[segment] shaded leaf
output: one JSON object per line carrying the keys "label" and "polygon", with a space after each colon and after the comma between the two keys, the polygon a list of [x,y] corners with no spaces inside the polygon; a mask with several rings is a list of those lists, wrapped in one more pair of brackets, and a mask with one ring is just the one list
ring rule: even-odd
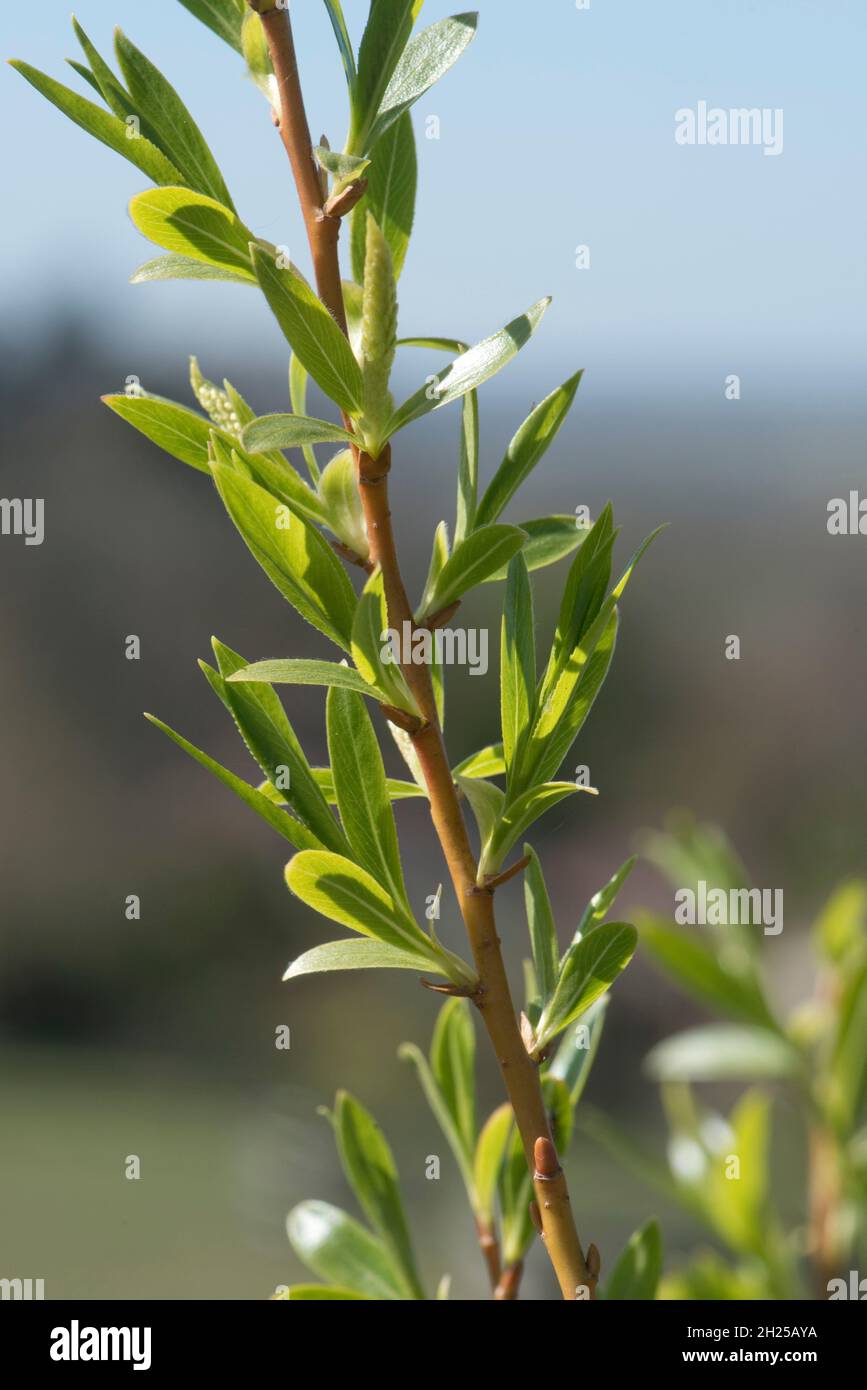
{"label": "shaded leaf", "polygon": [[488,1224],[492,1223],[497,1189],[514,1118],[510,1104],[506,1103],[496,1109],[481,1129],[475,1151],[473,1169],[474,1183],[478,1204],[478,1213]]}
{"label": "shaded leaf", "polygon": [[144,263],[130,277],[130,284],[140,284],[179,280],[198,281],[218,281],[249,286],[257,283],[252,276],[217,265],[177,253],[169,253]]}
{"label": "shaded leaf", "polygon": [[663,1082],[779,1079],[800,1075],[802,1064],[796,1049],[782,1036],[763,1028],[733,1024],[718,1024],[691,1028],[666,1039],[652,1049],[645,1059],[645,1070],[654,1080]]}
{"label": "shaded leaf", "polygon": [[535,622],[532,590],[525,561],[519,551],[511,560],[507,579],[501,637],[501,669],[500,682],[501,722],[505,763],[508,776],[518,760],[521,748],[529,733],[535,713],[536,682]]}
{"label": "shaded leaf", "polygon": [[454,550],[437,575],[433,588],[427,591],[421,601],[419,617],[435,614],[484,581],[487,576],[509,561],[522,546],[525,536],[518,528],[498,524],[482,528],[473,532]]}
{"label": "shaded leaf", "polygon": [[229,679],[236,682],[301,685],[317,685],[340,688],[356,692],[381,701],[385,699],[383,692],[369,686],[359,673],[347,665],[308,659],[276,659],[252,663],[244,667]]}
{"label": "shaded leaf", "polygon": [[583,373],[579,372],[553,392],[534,409],[512,440],[502,462],[479,503],[476,524],[482,525],[496,521],[514,494],[541,460],[556,437],[569,411]]}
{"label": "shaded leaf", "polygon": [[529,844],[524,844],[524,854],[530,859],[524,874],[525,905],[538,990],[543,1004],[551,998],[556,985],[560,967],[560,955],[555,922],[540,863],[536,853]]}
{"label": "shaded leaf", "polygon": [[472,1154],[476,1143],[475,1061],[475,1035],[468,1001],[464,999],[451,999],[444,1004],[437,1019],[432,1040],[430,1057],[432,1071],[461,1138],[466,1154]]}
{"label": "shaded leaf", "polygon": [[640,924],[642,944],[647,948],[655,962],[692,995],[724,1013],[746,1021],[773,1027],[773,1021],[758,981],[752,974],[737,975],[724,968],[704,945],[691,939],[686,930],[673,928],[660,919],[641,918]]}
{"label": "shaded leaf", "polygon": [[257,418],[244,430],[243,439],[245,447],[253,451],[302,447],[308,444],[335,442],[351,442],[354,438],[346,430],[329,422],[293,414],[273,414]]}
{"label": "shaded leaf", "polygon": [[185,188],[170,187],[147,191],[132,198],[129,209],[133,223],[144,236],[166,250],[201,261],[256,283],[251,267],[249,248],[249,233],[234,213],[215,199]]}
{"label": "shaded leaf", "polygon": [[[547,517],[518,522],[518,527],[525,532],[527,537],[521,552],[530,572],[547,567],[570,555],[587,536],[587,529],[577,526],[575,517],[564,515],[555,515]],[[507,567],[505,566],[495,573],[488,576],[484,583],[500,582],[507,577]]]}
{"label": "shaded leaf", "polygon": [[360,933],[414,954],[421,954],[436,963],[437,951],[406,910],[362,868],[343,856],[317,851],[306,851],[295,856],[286,868],[286,881],[291,891],[305,903],[326,917]]}
{"label": "shaded leaf", "polygon": [[566,1032],[548,1068],[548,1073],[564,1081],[570,1089],[570,1099],[573,1109],[577,1106],[586,1086],[600,1042],[609,1000],[607,995],[603,995],[583,1016],[573,1029]]}

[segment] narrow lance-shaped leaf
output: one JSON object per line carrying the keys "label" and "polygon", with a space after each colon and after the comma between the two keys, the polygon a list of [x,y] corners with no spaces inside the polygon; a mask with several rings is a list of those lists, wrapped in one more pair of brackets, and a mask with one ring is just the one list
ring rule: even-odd
{"label": "narrow lance-shaped leaf", "polygon": [[254,267],[262,290],[286,338],[299,360],[323,391],[342,409],[351,414],[358,414],[364,405],[361,371],[348,342],[333,318],[294,266],[278,267],[273,256],[255,244],[250,244]]}
{"label": "narrow lance-shaped leaf", "polygon": [[215,469],[214,474],[216,485],[229,514],[254,557],[277,588],[306,620],[347,652],[350,648],[356,598],[344,569],[325,540],[309,524],[255,483],[225,469]]}
{"label": "narrow lance-shaped leaf", "polygon": [[481,843],[483,851],[493,836],[502,814],[505,803],[505,794],[496,785],[482,778],[468,777],[455,773],[454,779],[471,807],[479,829]]}
{"label": "narrow lance-shaped leaf", "polygon": [[159,136],[137,110],[132,98],[121,82],[101,56],[75,17],[73,16],[73,29],[90,65],[90,70],[84,70],[92,80],[96,90],[114,114],[129,125],[130,139],[142,135],[159,148],[170,158],[170,154],[163,145]]}
{"label": "narrow lance-shaped leaf", "polygon": [[[353,659],[364,680],[386,693],[390,705],[414,714],[418,713],[414,700],[392,649],[382,574],[378,569],[370,576],[358,601],[351,639]],[[401,642],[402,634],[397,632],[397,643]]]}
{"label": "narrow lance-shaped leaf", "polygon": [[308,659],[276,659],[252,663],[242,668],[229,679],[233,682],[302,685],[312,685],[343,688],[382,701],[386,698],[383,692],[374,687],[369,686],[360,674],[347,665]]}
{"label": "narrow lance-shaped leaf", "polygon": [[509,564],[502,624],[500,689],[503,744],[507,773],[510,774],[519,756],[521,746],[528,736],[535,715],[536,685],[535,622],[532,590],[525,561],[519,551]]}
{"label": "narrow lance-shaped leaf", "polygon": [[273,414],[258,418],[246,427],[243,436],[245,447],[253,451],[302,447],[308,444],[335,442],[345,443],[353,441],[353,436],[341,427],[322,420],[290,414]]}
{"label": "narrow lance-shaped leaf", "polygon": [[466,1153],[472,1153],[475,1147],[477,1133],[475,1087],[475,1035],[468,1002],[463,999],[452,999],[444,1004],[437,1019],[432,1040],[430,1057],[432,1071],[462,1139]]}
{"label": "narrow lance-shaped leaf", "polygon": [[497,524],[476,530],[456,547],[437,575],[433,587],[426,592],[421,601],[419,617],[423,618],[437,613],[484,581],[487,576],[512,558],[524,543],[525,533],[514,527]]}
{"label": "narrow lance-shaped leaf", "polygon": [[[528,536],[521,550],[529,572],[547,567],[570,555],[585,539],[587,532],[585,528],[577,526],[573,516],[559,514],[551,516],[527,520],[515,524]],[[500,570],[488,576],[484,583],[501,582],[507,578],[508,566],[503,566]]]}
{"label": "narrow lance-shaped leaf", "polygon": [[[289,387],[292,412],[299,416],[307,416],[307,389],[309,374],[294,352],[290,356],[289,377]],[[302,450],[309,474],[314,483],[318,483],[320,472],[314,449],[311,445],[303,445]]]}
{"label": "narrow lance-shaped leaf", "polygon": [[341,450],[331,458],[321,475],[317,488],[317,494],[325,513],[326,523],[335,535],[358,561],[366,565],[370,558],[370,546],[365,517],[357,483],[355,463],[351,449]]}
{"label": "narrow lance-shaped leaf", "polygon": [[364,197],[353,211],[350,230],[350,252],[353,276],[359,285],[363,284],[366,249],[366,215],[371,212],[389,244],[395,277],[399,279],[405,262],[414,220],[417,185],[417,155],[411,118],[407,115],[396,122],[371,150],[369,167],[365,171],[367,187]]}
{"label": "narrow lance-shaped leaf", "polygon": [[186,9],[240,54],[242,53],[241,34],[244,7],[240,7],[236,0],[179,0]]}
{"label": "narrow lance-shaped leaf", "polygon": [[390,946],[371,938],[346,938],[312,948],[293,961],[282,978],[287,981],[307,975],[337,971],[365,969],[408,969],[420,974],[431,971],[444,973],[424,956]]}
{"label": "narrow lance-shaped leaf", "polygon": [[399,1271],[409,1298],[421,1300],[425,1298],[413,1251],[400,1192],[398,1173],[391,1150],[373,1116],[351,1095],[342,1090],[337,1096],[332,1119],[339,1153],[344,1172],[370,1224],[390,1253],[393,1262]]}
{"label": "narrow lance-shaped leaf", "polygon": [[582,374],[578,372],[553,392],[534,409],[510,443],[506,455],[479,503],[476,524],[481,525],[497,520],[511,498],[541,460],[556,437],[573,402]]}
{"label": "narrow lance-shaped leaf", "polygon": [[320,1278],[331,1281],[367,1298],[385,1301],[398,1301],[406,1298],[403,1281],[391,1255],[380,1241],[340,1209],[322,1201],[307,1201],[294,1208],[288,1217],[287,1228],[290,1241],[298,1257]]}
{"label": "narrow lance-shaped leaf", "polygon": [[631,856],[617,871],[607,883],[592,897],[583,914],[573,939],[576,943],[591,930],[602,922],[611,910],[624,884],[631,873],[637,861],[636,856]]}
{"label": "narrow lance-shaped leaf", "polygon": [[472,1151],[467,1149],[464,1136],[442,1092],[426,1057],[416,1045],[404,1042],[398,1050],[399,1059],[410,1062],[415,1066],[419,1081],[430,1109],[450,1147],[461,1174],[471,1207],[475,1211],[478,1205],[474,1179]]}
{"label": "narrow lance-shaped leaf", "polygon": [[131,200],[129,211],[134,224],[147,238],[168,251],[192,258],[255,283],[256,279],[251,267],[249,248],[250,234],[233,212],[215,199],[185,188],[163,188],[142,193]]}
{"label": "narrow lance-shaped leaf", "polygon": [[389,388],[390,376],[397,342],[397,303],[395,278],[388,243],[372,214],[368,212],[362,318],[361,363],[364,399],[364,413],[360,425],[367,451],[375,457],[379,456],[385,437],[385,425],[393,410],[393,401]]}
{"label": "narrow lance-shaped leaf", "polygon": [[196,761],[232,791],[274,829],[297,849],[322,848],[321,841],[306,826],[283,811],[267,797],[211,758],[153,715],[145,714],[146,718]]}
{"label": "narrow lance-shaped leaf", "polygon": [[351,91],[351,121],[346,153],[365,155],[371,142],[371,131],[390,80],[411,34],[413,23],[413,0],[371,0],[368,19],[358,53],[356,78]]}
{"label": "narrow lance-shaped leaf", "polygon": [[513,1123],[514,1116],[510,1105],[506,1102],[493,1112],[484,1125],[479,1135],[474,1157],[473,1170],[474,1185],[478,1203],[478,1213],[489,1225],[493,1220],[497,1188]]}
{"label": "narrow lance-shaped leaf", "polygon": [[608,996],[603,996],[588,1009],[581,1020],[571,1029],[566,1031],[548,1069],[548,1074],[558,1077],[568,1085],[573,1109],[577,1106],[586,1086],[601,1039],[608,1003]]}
{"label": "narrow lance-shaped leaf", "polygon": [[641,919],[641,942],[649,951],[656,964],[662,968],[693,996],[726,1014],[741,1020],[767,1026],[775,1026],[757,979],[751,974],[737,975],[722,966],[705,945],[691,939],[684,929],[675,929],[662,919]]}
{"label": "narrow lance-shaped leaf", "polygon": [[129,138],[130,129],[123,120],[28,64],[15,59],[11,64],[32,86],[76,124],[137,167],[157,185],[176,185],[185,182],[182,172],[165,156],[161,150],[141,135],[135,139]]}
{"label": "narrow lance-shaped leaf", "polygon": [[[455,529],[455,544],[462,542],[475,527],[478,489],[479,441],[479,412],[478,393],[471,389],[463,397]],[[458,356],[468,351],[468,346],[459,340],[440,338],[409,338],[399,340],[398,346],[412,346],[433,350],[440,350]],[[495,577],[505,578],[507,566],[503,565],[496,574],[488,575],[484,582],[489,582]]]}
{"label": "narrow lance-shaped leaf", "polygon": [[113,394],[102,397],[103,403],[166,452],[200,471],[210,474],[208,445],[212,429],[211,422],[200,414],[178,404],[155,397],[144,395]]}
{"label": "narrow lance-shaped leaf", "polygon": [[540,1055],[560,1032],[589,1008],[609,987],[630,961],[635,949],[638,937],[635,928],[625,922],[602,925],[585,940],[571,947],[563,964],[553,996],[544,1009],[535,1030],[534,1055]]}
{"label": "narrow lance-shaped leaf", "polygon": [[645,1060],[645,1070],[655,1081],[672,1082],[786,1079],[798,1076],[802,1070],[802,1061],[796,1049],[786,1038],[765,1028],[736,1024],[712,1024],[686,1030],[666,1039],[651,1050]]}
{"label": "narrow lance-shaped leaf", "polygon": [[354,54],[342,8],[341,0],[324,0],[339,49],[348,85],[352,91],[356,78],[356,67]]}
{"label": "narrow lance-shaped leaf", "polygon": [[344,829],[357,861],[410,913],[401,864],[396,828],[378,742],[362,696],[353,690],[331,687],[327,698],[326,713],[328,744],[338,808]]}
{"label": "narrow lance-shaped leaf", "polygon": [[662,1237],[659,1225],[656,1221],[650,1221],[633,1235],[618,1260],[605,1286],[604,1299],[611,1301],[642,1300],[646,1301],[655,1299],[662,1271]]}
{"label": "narrow lance-shaped leaf", "polygon": [[486,874],[492,874],[500,868],[507,854],[523,833],[538,819],[562,800],[579,792],[596,794],[596,789],[569,782],[552,782],[541,784],[531,788],[506,804],[495,830],[484,849],[480,871]]}
{"label": "narrow lance-shaped leaf", "polygon": [[549,1000],[556,986],[560,965],[556,926],[538,855],[529,844],[524,844],[524,854],[530,859],[524,875],[525,904],[534,966],[539,990],[543,1004]]}
{"label": "narrow lance-shaped leaf", "polygon": [[130,278],[130,284],[144,284],[178,280],[193,281],[216,281],[249,286],[257,284],[255,278],[245,272],[231,270],[222,265],[218,265],[178,253],[168,253],[141,264]]}
{"label": "narrow lance-shaped leaf", "polygon": [[176,91],[162,74],[139,49],[118,29],[115,36],[116,52],[130,95],[144,116],[159,136],[161,144],[190,187],[216,200],[234,211],[230,194],[215,159],[204,137]]}
{"label": "narrow lance-shaped leaf", "polygon": [[392,435],[417,419],[461,397],[469,390],[478,388],[510,362],[530,339],[551,301],[546,297],[500,331],[460,356],[430,382],[422,387],[399,408],[389,423],[388,434]]}
{"label": "narrow lance-shaped leaf", "polygon": [[386,130],[440,79],[458,59],[475,36],[478,19],[477,13],[464,13],[440,21],[430,26],[409,41],[385,93],[371,133],[371,142],[378,140]]}

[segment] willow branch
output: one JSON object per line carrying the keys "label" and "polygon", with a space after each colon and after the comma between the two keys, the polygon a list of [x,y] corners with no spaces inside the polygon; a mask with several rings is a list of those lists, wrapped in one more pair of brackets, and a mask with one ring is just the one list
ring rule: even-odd
{"label": "willow branch", "polygon": [[[478,869],[464,821],[443,740],[428,666],[409,663],[402,668],[423,720],[421,728],[411,736],[427,788],[432,817],[463,916],[479,981],[474,999],[494,1049],[536,1190],[543,1239],[566,1301],[595,1296],[596,1277],[585,1260],[572,1215],[566,1180],[556,1156],[537,1065],[528,1055],[521,1038],[496,930],[493,890],[477,886]],[[346,327],[338,253],[340,217],[323,206],[323,190],[314,158],[297,65],[289,15],[272,0],[248,0],[261,15],[280,95],[279,130],[290,160],[310,244],[318,294],[345,333]],[[390,627],[400,629],[406,620],[414,627],[414,618],[401,573],[391,519],[388,484],[392,453],[388,446],[377,459],[354,448],[359,489],[366,522],[372,561],[381,568]]]}

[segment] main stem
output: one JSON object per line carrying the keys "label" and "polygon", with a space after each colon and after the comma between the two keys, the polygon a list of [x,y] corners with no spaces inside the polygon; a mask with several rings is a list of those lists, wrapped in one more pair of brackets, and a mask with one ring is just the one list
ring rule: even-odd
{"label": "main stem", "polygon": [[[478,975],[478,987],[474,998],[494,1049],[534,1183],[542,1236],[566,1301],[594,1296],[597,1270],[589,1270],[574,1223],[566,1181],[555,1152],[537,1065],[529,1056],[521,1038],[495,924],[493,891],[477,884],[478,869],[455,788],[439,722],[429,670],[425,665],[409,664],[403,668],[422,718],[422,726],[412,737],[427,789],[432,817],[462,913]],[[261,14],[280,95],[279,129],[289,156],[308,235],[319,296],[345,332],[346,323],[338,254],[339,219],[324,213],[323,192],[313,155],[288,12],[272,8]],[[355,449],[359,487],[373,561],[381,568],[390,627],[399,630],[414,618],[401,573],[389,507],[388,478],[391,458],[388,446],[377,460]],[[259,13],[273,0],[249,0]]]}

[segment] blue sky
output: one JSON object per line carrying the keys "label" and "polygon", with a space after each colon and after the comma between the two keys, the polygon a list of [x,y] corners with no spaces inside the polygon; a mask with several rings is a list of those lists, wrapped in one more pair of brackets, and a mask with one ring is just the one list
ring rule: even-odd
{"label": "blue sky", "polygon": [[[416,107],[421,171],[418,227],[401,287],[403,331],[481,338],[547,292],[556,297],[527,368],[550,386],[579,365],[592,366],[601,392],[705,390],[718,397],[723,374],[744,373],[753,391],[793,393],[800,400],[838,388],[846,393],[865,364],[864,179],[862,146],[867,104],[863,74],[867,13],[863,0],[594,0],[581,12],[572,0],[486,0],[476,40],[455,70]],[[9,201],[1,229],[8,334],[26,335],[64,307],[94,316],[102,332],[132,355],[176,338],[180,356],[231,332],[234,353],[276,346],[260,301],[234,286],[127,286],[128,274],[151,252],[128,221],[124,204],[147,183],[139,173],[69,124],[8,68],[0,85]],[[290,246],[303,267],[307,259],[286,162],[259,94],[243,78],[239,60],[174,0],[78,0],[77,16],[106,55],[115,21],[165,70],[210,138],[242,214],[262,235]],[[674,142],[674,112],[701,100],[720,105],[784,108],[784,153],[769,159],[757,148],[681,148]],[[320,0],[295,0],[293,12],[312,125],[340,144],[345,117],[341,69]],[[29,5],[6,2],[2,18],[3,49],[63,78],[64,58],[76,53],[66,0]],[[427,0],[421,20],[428,23],[455,9],[442,0]],[[356,36],[367,8],[365,0],[344,0]],[[590,245],[591,269],[575,269],[577,244]],[[440,117],[440,140],[424,139],[425,119]]]}

